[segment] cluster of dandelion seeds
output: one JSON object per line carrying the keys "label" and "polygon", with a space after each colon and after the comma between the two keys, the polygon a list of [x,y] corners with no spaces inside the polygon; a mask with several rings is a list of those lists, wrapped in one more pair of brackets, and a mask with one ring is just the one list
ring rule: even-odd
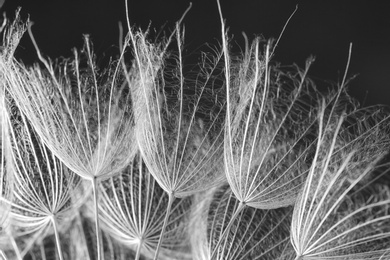
{"label": "cluster of dandelion seeds", "polygon": [[[277,45],[258,36],[240,53],[233,53],[219,1],[222,38],[220,46],[201,54],[199,64],[186,64],[184,54],[185,31],[180,19],[170,36],[152,40],[149,32],[132,27],[127,12],[127,36],[121,39],[119,56],[110,60],[106,68],[98,67],[88,35],[81,51],[74,50],[72,58],[62,58],[54,61],[43,57],[27,23],[21,21],[18,10],[14,21],[2,28],[3,37],[0,55],[0,259],[112,260],[119,259],[235,260],[362,259],[390,259],[390,202],[389,163],[385,161],[390,148],[390,110],[383,106],[363,108],[347,92],[347,69],[342,82],[320,92],[308,75],[313,59],[309,59],[303,69],[296,66],[284,67],[274,61],[273,56]],[[15,58],[20,39],[28,29],[40,61],[29,67]]]}

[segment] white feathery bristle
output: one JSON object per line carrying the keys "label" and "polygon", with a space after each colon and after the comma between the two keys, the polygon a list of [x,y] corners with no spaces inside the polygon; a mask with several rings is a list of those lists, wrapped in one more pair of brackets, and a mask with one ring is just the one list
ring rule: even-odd
{"label": "white feathery bristle", "polygon": [[244,53],[236,57],[229,53],[226,36],[224,36],[224,41],[226,85],[227,109],[225,123],[224,155],[225,159],[226,176],[231,188],[237,199],[246,205],[257,208],[268,209],[283,207],[293,205],[297,196],[302,188],[308,172],[307,162],[314,142],[308,137],[315,122],[317,107],[306,104],[314,99],[310,95],[318,95],[311,81],[306,78],[312,60],[308,60],[305,70],[294,69],[296,73],[286,73],[276,65],[271,65],[271,43],[267,44],[261,53],[261,38],[256,38],[250,47],[248,46]]}
{"label": "white feathery bristle", "polygon": [[63,259],[61,248],[61,244],[60,233],[69,226],[72,219],[75,215],[77,210],[77,204],[72,201],[71,193],[80,183],[80,178],[68,169],[48,150],[36,134],[29,126],[23,114],[14,111],[13,116],[7,123],[11,126],[10,130],[11,148],[8,152],[11,153],[12,162],[14,166],[12,174],[14,179],[13,198],[10,202],[12,206],[11,213],[12,220],[13,236],[17,239],[21,239],[28,247],[23,249],[23,254],[28,251],[36,241],[33,239],[38,239],[38,243],[44,239],[48,234],[54,234],[58,252],[60,259]]}
{"label": "white feathery bristle", "polygon": [[[152,174],[163,189],[177,197],[184,197],[217,185],[225,180],[221,170],[223,161],[222,152],[223,128],[218,116],[222,112],[220,108],[214,103],[209,111],[203,111],[200,102],[211,102],[216,96],[216,91],[212,91],[208,82],[213,80],[216,76],[212,74],[217,64],[212,64],[210,69],[196,75],[196,80],[184,78],[181,35],[181,29],[177,27],[178,51],[177,56],[163,52],[163,47],[150,44],[146,40],[146,35],[139,33],[133,34],[133,42],[136,59],[136,66],[139,71],[139,84],[135,84],[132,88],[134,104],[134,110],[136,114],[136,132],[138,143],[144,159]],[[168,58],[175,60],[173,64],[164,64]]]}
{"label": "white feathery bristle", "polygon": [[[289,231],[292,212],[292,207],[278,209],[264,210],[247,207],[240,212],[235,218],[231,226],[230,223],[237,209],[239,202],[234,196],[230,188],[225,185],[205,193],[199,196],[200,204],[194,204],[195,208],[192,213],[192,220],[189,234],[191,238],[194,259],[200,260],[235,259],[280,259],[285,256],[287,251],[293,252],[290,242]],[[230,229],[224,234],[227,228]]]}
{"label": "white feathery bristle", "polygon": [[378,110],[356,110],[344,115],[334,115],[332,107],[330,115],[325,108],[319,116],[318,144],[305,186],[297,201],[294,211],[291,232],[293,244],[298,257],[314,259],[377,259],[388,250],[390,241],[390,195],[389,188],[385,186],[367,186],[367,179],[371,179],[370,174],[378,169],[378,165],[390,147],[390,139],[388,134],[390,129],[389,118]]}
{"label": "white feathery bristle", "polygon": [[[143,162],[141,156],[136,156],[133,162],[119,175],[104,181],[99,185],[101,195],[99,215],[102,223],[102,229],[116,240],[126,247],[132,248],[136,254],[136,259],[142,259],[142,257],[153,257],[155,250],[156,250],[163,224],[163,220],[167,210],[168,196],[163,189],[158,186]],[[182,248],[186,246],[186,227],[187,213],[190,201],[189,199],[181,199],[175,201],[170,212],[170,218],[165,231],[164,239],[161,245],[160,259],[189,259],[189,254]]]}

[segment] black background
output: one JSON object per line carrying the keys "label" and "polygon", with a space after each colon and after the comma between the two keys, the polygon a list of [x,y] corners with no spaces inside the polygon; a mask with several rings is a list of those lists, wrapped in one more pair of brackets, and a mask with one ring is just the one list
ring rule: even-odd
{"label": "black background", "polygon": [[[390,5],[389,1],[351,0],[301,0],[247,0],[225,1],[221,0],[223,14],[237,47],[243,47],[242,31],[251,39],[256,35],[277,38],[288,18],[298,3],[298,10],[290,22],[277,48],[275,59],[286,65],[295,63],[303,67],[308,56],[313,55],[317,58],[310,71],[310,75],[319,82],[340,81],[344,73],[348,55],[349,43],[353,43],[351,64],[348,76],[359,74],[349,85],[350,93],[366,105],[379,104],[390,104]],[[93,41],[95,51],[101,60],[118,53],[119,32],[118,20],[125,24],[125,0],[6,0],[2,8],[10,18],[18,6],[22,6],[22,15],[25,19],[28,13],[34,23],[33,32],[42,53],[52,58],[60,56],[71,57],[73,47],[81,48],[83,44],[82,34],[90,34]],[[192,8],[183,21],[186,30],[185,41],[186,53],[190,55],[204,49],[206,42],[217,45],[221,38],[221,26],[216,1],[212,0],[193,1]],[[170,32],[189,4],[189,0],[155,0],[133,1],[129,0],[130,21],[134,25],[146,29],[149,25],[157,31]],[[23,39],[17,54],[18,58],[29,64],[37,60],[36,53],[27,34]]]}

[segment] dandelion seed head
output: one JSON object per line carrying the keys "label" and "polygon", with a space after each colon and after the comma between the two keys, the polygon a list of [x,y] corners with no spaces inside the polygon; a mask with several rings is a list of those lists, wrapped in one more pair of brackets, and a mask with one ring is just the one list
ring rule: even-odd
{"label": "dandelion seed head", "polygon": [[307,69],[301,72],[301,78],[293,77],[279,68],[268,63],[268,57],[260,55],[259,48],[260,40],[256,39],[237,62],[231,61],[230,75],[237,74],[238,76],[232,78],[231,83],[226,92],[230,95],[226,120],[230,120],[225,123],[225,144],[224,148],[227,179],[236,197],[250,206],[265,209],[282,207],[292,205],[302,186],[308,171],[307,162],[313,143],[307,136],[310,132],[316,118],[315,107],[307,109],[305,104],[311,84],[306,78]]}
{"label": "dandelion seed head", "polygon": [[[207,99],[209,92],[207,88],[207,81],[212,80],[214,76],[212,70],[217,64],[212,64],[209,74],[203,73],[196,74],[196,81],[183,76],[183,69],[182,44],[180,35],[178,35],[178,55],[169,56],[161,50],[161,46],[147,43],[144,35],[135,34],[134,44],[138,58],[137,62],[141,80],[140,84],[136,84],[133,90],[134,102],[134,111],[138,111],[136,118],[136,133],[139,146],[146,163],[152,174],[161,187],[167,192],[173,194],[177,197],[184,197],[216,185],[224,180],[223,174],[220,170],[222,159],[222,150],[221,141],[223,128],[218,127],[217,118],[219,111],[206,122],[199,116],[202,99]],[[152,51],[148,51],[151,47]]]}
{"label": "dandelion seed head", "polygon": [[[162,223],[166,210],[166,206],[168,202],[168,196],[165,192],[155,181],[150,174],[141,157],[137,155],[133,162],[119,175],[102,182],[100,186],[101,199],[100,206],[100,216],[102,223],[102,228],[105,232],[124,245],[132,245],[133,250],[139,250],[143,256],[153,256],[155,250],[159,240],[159,236],[162,228]],[[167,255],[179,253],[186,240],[186,212],[190,202],[187,198],[186,200],[178,200],[173,203],[170,219],[165,232],[164,240],[161,246],[161,255]],[[182,255],[186,252],[182,250]]]}
{"label": "dandelion seed head", "polygon": [[[388,210],[389,199],[383,195],[388,194],[385,187],[375,191],[371,188],[371,192],[364,191],[367,178],[375,169],[386,153],[389,144],[388,129],[388,117],[381,113],[370,113],[371,109],[356,109],[346,115],[330,115],[330,117],[320,117],[318,144],[311,169],[303,191],[300,195],[294,210],[292,226],[292,240],[297,254],[320,259],[324,257],[359,259],[369,256],[375,257],[383,253],[388,244],[389,234],[385,227],[380,231],[375,226],[388,226],[389,219]],[[363,193],[371,194],[370,199],[364,198]],[[372,248],[364,246],[372,244]],[[364,120],[360,120],[363,116]]]}

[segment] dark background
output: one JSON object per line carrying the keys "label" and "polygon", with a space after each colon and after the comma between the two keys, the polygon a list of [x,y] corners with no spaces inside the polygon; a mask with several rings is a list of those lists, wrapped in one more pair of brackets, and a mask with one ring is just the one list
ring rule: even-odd
{"label": "dark background", "polygon": [[[309,74],[321,84],[327,81],[341,81],[347,61],[349,44],[353,43],[352,58],[348,76],[359,74],[351,83],[349,87],[351,95],[357,97],[364,105],[381,104],[390,104],[390,3],[386,1],[354,0],[245,0],[227,1],[221,0],[222,10],[231,34],[237,46],[243,47],[242,31],[251,39],[256,35],[277,38],[288,18],[298,4],[298,10],[290,22],[277,48],[275,59],[286,65],[295,63],[303,67],[308,56],[313,55],[317,58]],[[99,59],[103,60],[111,55],[117,55],[119,38],[118,21],[125,23],[125,0],[6,0],[2,8],[6,12],[8,17],[12,17],[17,6],[22,6],[22,15],[25,19],[28,13],[34,23],[33,32],[42,53],[52,58],[60,56],[71,57],[73,47],[81,48],[83,44],[82,34],[90,34]],[[208,48],[205,43],[218,44],[221,38],[221,26],[216,1],[212,0],[194,1],[193,5],[183,22],[186,29],[185,41],[186,53],[189,55]],[[146,29],[149,25],[159,31],[170,32],[174,27],[174,23],[178,20],[189,5],[189,0],[155,0],[133,1],[129,0],[129,7],[131,24]],[[26,34],[17,53],[18,58],[29,64],[38,59],[28,36]]]}

